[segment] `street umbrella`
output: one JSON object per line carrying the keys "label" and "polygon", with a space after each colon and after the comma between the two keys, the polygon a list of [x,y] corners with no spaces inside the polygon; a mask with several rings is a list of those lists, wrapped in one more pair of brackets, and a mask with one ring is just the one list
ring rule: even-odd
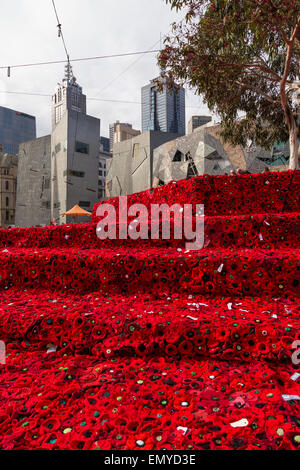
{"label": "street umbrella", "polygon": [[81,208],[79,205],[75,205],[73,208],[66,212],[61,215],[81,216],[91,216],[91,213],[87,211],[86,210]]}

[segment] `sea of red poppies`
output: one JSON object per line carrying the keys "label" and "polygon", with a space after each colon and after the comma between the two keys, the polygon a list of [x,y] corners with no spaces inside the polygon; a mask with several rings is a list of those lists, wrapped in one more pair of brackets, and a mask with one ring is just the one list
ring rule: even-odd
{"label": "sea of red poppies", "polygon": [[[300,170],[252,175],[204,176],[182,181],[128,196],[128,205],[141,202],[150,209],[150,204],[205,204],[204,247],[195,251],[186,249],[185,240],[162,239],[160,225],[157,239],[131,240],[99,239],[95,233],[99,219],[94,209],[91,223],[31,228],[0,229],[0,339],[6,350],[5,364],[0,364],[0,449],[10,450],[39,449],[129,450],[136,449],[212,450],[217,449],[253,450],[300,449],[300,350],[300,288]],[[119,199],[107,201],[118,209]]]}

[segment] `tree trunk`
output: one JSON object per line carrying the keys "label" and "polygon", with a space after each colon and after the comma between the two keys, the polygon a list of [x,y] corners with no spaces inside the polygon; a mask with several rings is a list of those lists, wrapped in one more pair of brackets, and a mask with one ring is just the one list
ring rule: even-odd
{"label": "tree trunk", "polygon": [[292,116],[289,127],[289,138],[290,154],[290,158],[289,167],[291,170],[298,169],[299,167],[298,143],[298,131],[296,123],[294,118]]}

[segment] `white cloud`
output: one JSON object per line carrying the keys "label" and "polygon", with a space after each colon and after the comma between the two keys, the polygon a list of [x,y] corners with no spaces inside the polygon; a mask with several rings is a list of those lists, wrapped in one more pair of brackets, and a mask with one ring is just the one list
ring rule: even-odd
{"label": "white cloud", "polygon": [[[163,35],[169,31],[171,22],[180,19],[184,15],[170,10],[170,6],[165,4],[164,0],[91,0],[56,0],[56,6],[71,59],[148,50]],[[56,20],[51,0],[10,0],[1,6],[0,28],[2,37],[1,61],[0,66],[66,59],[61,39],[57,35]],[[140,88],[158,74],[155,54],[146,54],[138,60],[137,56],[78,62],[73,63],[73,72],[88,98],[93,97],[110,100],[140,101]],[[50,98],[24,95],[6,94],[2,91],[19,91],[52,94],[57,82],[62,79],[64,71],[63,64],[55,64],[11,69],[11,78],[7,77],[7,70],[0,70],[0,105],[10,107],[36,116],[38,136],[50,133]],[[109,123],[118,119],[122,121],[131,122],[135,128],[140,128],[140,105],[88,100],[88,114],[101,118],[101,135],[107,136]],[[199,106],[199,108],[186,108],[187,121],[192,114],[209,113],[200,98],[189,92],[186,101],[186,106]],[[117,79],[115,78],[134,62],[137,62]],[[154,48],[159,49],[159,42]]]}

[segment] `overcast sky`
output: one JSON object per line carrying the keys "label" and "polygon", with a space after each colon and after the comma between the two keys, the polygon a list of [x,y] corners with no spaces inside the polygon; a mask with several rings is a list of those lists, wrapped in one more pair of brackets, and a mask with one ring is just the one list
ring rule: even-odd
{"label": "overcast sky", "polygon": [[[159,48],[160,34],[164,35],[168,33],[171,23],[183,17],[183,13],[176,13],[162,0],[55,0],[56,6],[71,59],[132,52]],[[57,34],[57,23],[51,0],[9,0],[1,3],[0,27],[2,42],[0,57],[0,66],[12,65],[66,59],[61,39]],[[95,60],[73,63],[73,72],[87,97],[108,100],[119,100],[140,102],[141,87],[157,76],[158,72],[155,54],[147,54],[137,60],[139,56]],[[37,116],[37,137],[50,133],[50,97],[31,96],[6,92],[18,92],[52,94],[56,85],[64,76],[64,64],[55,64],[11,69],[11,76],[7,78],[7,70],[0,70],[0,105]],[[108,136],[108,124],[118,120],[132,123],[134,128],[141,129],[141,115],[140,104],[128,104],[103,101],[87,100],[87,113],[101,119],[101,135]],[[192,114],[210,114],[200,99],[190,91],[186,92],[186,122]]]}

